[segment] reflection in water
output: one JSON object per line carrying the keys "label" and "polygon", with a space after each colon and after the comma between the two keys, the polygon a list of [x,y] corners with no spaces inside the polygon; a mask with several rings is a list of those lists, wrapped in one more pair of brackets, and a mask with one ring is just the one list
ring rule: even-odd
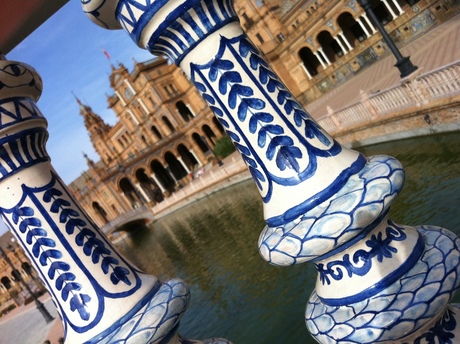
{"label": "reflection in water", "polygon": [[[181,323],[180,331],[185,337],[202,339],[214,336],[229,338],[236,344],[314,343],[307,331],[303,320],[306,303],[315,283],[316,273],[313,264],[308,264],[284,268],[271,266],[260,257],[257,248],[258,237],[264,225],[261,200],[254,184],[251,180],[216,193],[162,219],[150,227],[142,229],[120,244],[121,250],[139,267],[163,280],[175,277],[183,278],[191,287],[192,301]],[[404,190],[392,207],[391,216],[396,222],[409,225],[424,224],[440,225],[458,233],[460,222],[458,207],[460,200],[460,133],[394,142],[367,147],[360,149],[365,155],[386,154],[394,156],[402,162],[406,170],[406,182]]]}

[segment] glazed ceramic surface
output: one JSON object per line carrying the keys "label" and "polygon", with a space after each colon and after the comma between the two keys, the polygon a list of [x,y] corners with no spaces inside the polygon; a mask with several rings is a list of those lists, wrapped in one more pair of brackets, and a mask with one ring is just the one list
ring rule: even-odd
{"label": "glazed ceramic surface", "polygon": [[[398,161],[388,156],[365,157],[338,144],[303,110],[240,28],[231,0],[120,0],[82,0],[84,11],[99,25],[112,29],[123,27],[138,45],[156,54],[165,54],[182,67],[212,109],[240,152],[260,191],[267,225],[260,236],[259,245],[262,256],[271,264],[290,265],[312,260],[318,269],[318,282],[308,304],[305,319],[311,334],[321,343],[377,343],[382,342],[449,343],[457,336],[457,308],[446,305],[459,284],[459,262],[458,239],[446,230],[431,226],[409,227],[393,223],[387,216],[390,204],[403,186],[404,172]],[[144,275],[120,256],[73,200],[49,164],[44,145],[46,138],[45,121],[31,100],[41,92],[35,90],[39,80],[28,67],[6,62],[1,65],[8,89],[2,99],[2,185],[2,215],[24,246],[46,282],[58,305],[71,342],[107,343],[188,342],[176,335],[178,321],[187,306],[188,289],[182,280],[159,283],[155,277]],[[27,76],[33,74],[34,83],[12,82],[11,78]],[[228,341],[213,339],[208,342],[223,343]],[[17,86],[18,93],[7,93]]]}

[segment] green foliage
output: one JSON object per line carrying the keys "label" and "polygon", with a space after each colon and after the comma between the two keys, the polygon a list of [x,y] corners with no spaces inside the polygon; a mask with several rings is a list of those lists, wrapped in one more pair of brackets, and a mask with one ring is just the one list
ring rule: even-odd
{"label": "green foliage", "polygon": [[231,140],[229,136],[224,136],[224,137],[218,140],[215,145],[214,149],[214,153],[222,159],[223,159],[228,156],[236,150],[236,149]]}

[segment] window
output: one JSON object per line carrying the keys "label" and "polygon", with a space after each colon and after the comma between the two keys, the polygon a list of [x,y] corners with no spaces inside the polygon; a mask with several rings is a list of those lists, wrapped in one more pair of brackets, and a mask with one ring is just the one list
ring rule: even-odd
{"label": "window", "polygon": [[126,87],[124,90],[124,95],[126,99],[126,100],[130,100],[134,95],[132,91],[129,87]]}

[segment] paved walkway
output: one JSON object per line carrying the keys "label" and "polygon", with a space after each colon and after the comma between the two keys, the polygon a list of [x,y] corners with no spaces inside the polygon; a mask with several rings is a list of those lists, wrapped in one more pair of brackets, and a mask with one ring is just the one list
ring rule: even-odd
{"label": "paved walkway", "polygon": [[[327,106],[331,107],[335,112],[360,101],[360,89],[369,94],[384,90],[399,83],[401,80],[398,69],[394,66],[396,59],[392,54],[384,57],[349,80],[310,104],[306,107],[311,116],[316,119],[321,118],[327,114]],[[448,21],[429,31],[422,36],[413,41],[400,50],[403,56],[410,56],[411,62],[420,68],[415,73],[423,74],[454,62],[460,60],[460,13]]]}
{"label": "paved walkway", "polygon": [[[366,69],[353,78],[327,94],[307,107],[310,113],[317,119],[327,114],[326,106],[330,106],[333,110],[338,110],[359,101],[359,91],[363,90],[370,93],[388,88],[400,82],[399,71],[394,67],[395,59],[393,55],[389,55]],[[453,18],[422,36],[405,47],[401,51],[404,56],[410,55],[412,63],[418,66],[421,74],[456,61],[460,60],[460,14]],[[33,304],[15,310],[6,316],[0,319],[0,344],[41,344],[48,338],[52,344],[57,344],[63,332],[62,327],[55,308],[49,297],[44,302],[47,308],[56,319],[53,323],[46,324],[43,318]]]}
{"label": "paved walkway", "polygon": [[46,294],[39,298],[48,311],[56,319],[52,322],[47,324],[41,313],[38,310],[34,302],[27,305],[16,308],[6,315],[0,318],[0,344],[43,344],[46,339],[49,339],[52,344],[58,344],[59,338],[63,336],[63,331],[61,322],[54,305],[49,295]]}

